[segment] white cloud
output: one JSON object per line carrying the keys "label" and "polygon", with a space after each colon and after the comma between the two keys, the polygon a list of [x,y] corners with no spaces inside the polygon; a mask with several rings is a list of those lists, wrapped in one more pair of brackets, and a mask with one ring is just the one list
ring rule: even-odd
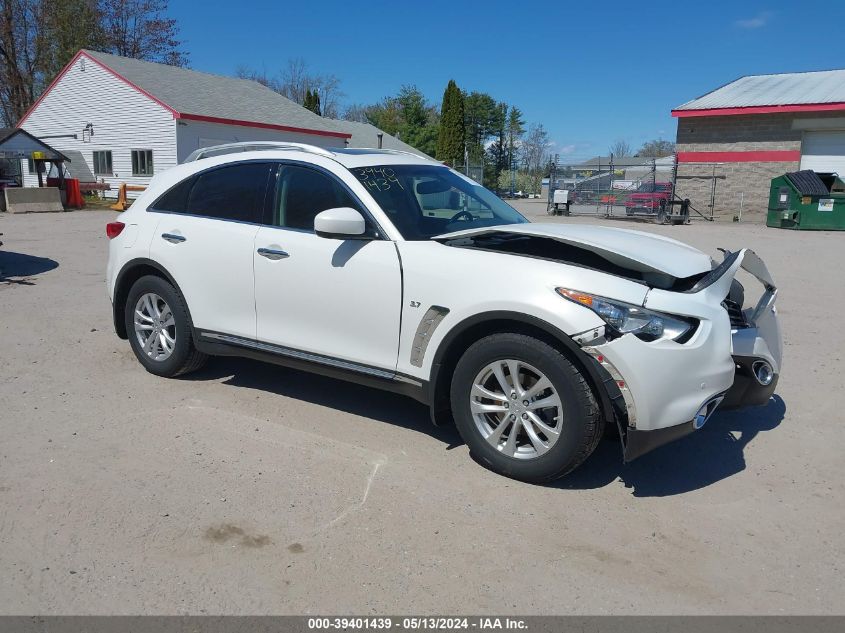
{"label": "white cloud", "polygon": [[758,29],[767,25],[772,16],[772,13],[768,11],[764,11],[751,18],[736,20],[733,26],[744,29]]}

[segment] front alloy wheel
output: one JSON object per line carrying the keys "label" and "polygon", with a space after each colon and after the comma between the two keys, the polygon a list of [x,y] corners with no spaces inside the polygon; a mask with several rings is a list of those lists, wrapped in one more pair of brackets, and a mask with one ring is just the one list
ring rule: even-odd
{"label": "front alloy wheel", "polygon": [[156,293],[149,292],[142,295],[137,301],[134,312],[134,329],[139,344],[144,353],[151,359],[155,361],[165,361],[172,355],[176,342],[176,323],[171,309],[167,302]]}
{"label": "front alloy wheel", "polygon": [[604,421],[592,390],[585,377],[565,353],[548,342],[525,334],[503,332],[489,335],[470,345],[455,365],[450,391],[451,410],[458,430],[475,459],[497,473],[529,482],[547,482],[562,476],[577,467],[591,454],[603,433]]}
{"label": "front alloy wheel", "polygon": [[476,376],[470,398],[470,407],[476,427],[489,444],[507,456],[519,459],[531,459],[542,455],[552,448],[560,436],[563,421],[561,400],[550,380],[535,367],[515,359],[504,359],[488,364]]}

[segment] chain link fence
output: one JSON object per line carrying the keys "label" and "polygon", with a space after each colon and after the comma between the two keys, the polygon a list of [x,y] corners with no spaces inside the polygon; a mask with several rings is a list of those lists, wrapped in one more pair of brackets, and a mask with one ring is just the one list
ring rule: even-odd
{"label": "chain link fence", "polygon": [[[691,216],[713,220],[713,201],[703,209],[695,208],[683,195],[683,180],[693,176],[679,175],[676,155],[658,158],[624,157],[597,157],[581,163],[567,164],[552,160],[549,167],[549,177],[546,184],[547,212],[551,215],[583,215],[612,218],[646,219],[661,223],[686,223]],[[715,196],[717,177],[708,177],[711,187],[711,198]],[[683,179],[679,191],[679,178]]]}

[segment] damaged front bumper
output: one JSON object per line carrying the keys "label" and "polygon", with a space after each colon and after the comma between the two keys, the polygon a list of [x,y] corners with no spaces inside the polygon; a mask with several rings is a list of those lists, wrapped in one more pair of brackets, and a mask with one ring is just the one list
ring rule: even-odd
{"label": "damaged front bumper", "polygon": [[[775,302],[777,290],[765,265],[753,251],[743,250],[735,253],[727,253],[724,261],[687,293],[651,290],[643,303],[651,309],[692,316],[699,320],[698,329],[690,340],[683,343],[671,341],[645,342],[630,334],[606,341],[602,327],[574,338],[595,363],[613,406],[623,444],[624,458],[626,462],[701,428],[717,408],[764,405],[774,392],[779,378],[782,356],[782,343]],[[763,285],[763,294],[753,308],[741,309],[743,297],[738,295],[734,279],[740,268],[754,276]]]}

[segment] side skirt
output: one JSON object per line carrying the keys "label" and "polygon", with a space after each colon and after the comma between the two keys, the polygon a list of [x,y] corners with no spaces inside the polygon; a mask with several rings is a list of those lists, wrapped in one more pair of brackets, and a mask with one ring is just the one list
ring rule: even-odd
{"label": "side skirt", "polygon": [[424,404],[429,404],[429,392],[427,382],[411,376],[335,358],[221,333],[198,330],[195,334],[195,344],[198,350],[209,355],[244,357],[321,375],[379,389],[409,396]]}

